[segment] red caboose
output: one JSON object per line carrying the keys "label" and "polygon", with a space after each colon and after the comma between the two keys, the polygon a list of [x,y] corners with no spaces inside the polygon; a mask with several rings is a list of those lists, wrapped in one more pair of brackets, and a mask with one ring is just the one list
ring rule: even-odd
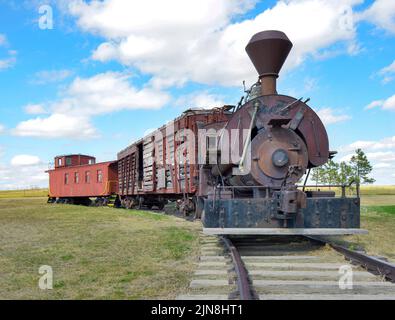
{"label": "red caboose", "polygon": [[107,203],[109,197],[117,192],[118,184],[118,170],[116,161],[97,163],[95,158],[90,155],[69,155],[59,156],[55,158],[55,165],[53,170],[49,170],[49,202],[81,204],[87,205],[91,203],[91,198],[96,198],[95,203],[99,205]]}

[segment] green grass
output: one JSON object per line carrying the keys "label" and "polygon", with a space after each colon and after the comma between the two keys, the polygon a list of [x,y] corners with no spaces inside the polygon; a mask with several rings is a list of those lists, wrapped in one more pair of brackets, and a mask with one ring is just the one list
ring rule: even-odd
{"label": "green grass", "polygon": [[395,196],[367,196],[368,199],[362,195],[361,220],[361,228],[369,230],[369,234],[365,235],[361,235],[342,237],[338,240],[342,243],[347,243],[351,249],[361,248],[365,249],[368,254],[387,257],[392,261],[395,262]]}
{"label": "green grass", "polygon": [[379,213],[386,215],[395,215],[395,205],[391,205],[393,206],[372,206],[368,208],[370,210],[374,212]]}
{"label": "green grass", "polygon": [[[46,190],[24,191],[0,192],[0,299],[142,299],[173,298],[180,292],[184,292],[188,285],[198,253],[198,235],[201,225],[150,212],[74,206],[46,205]],[[361,228],[368,229],[370,234],[339,238],[353,249],[363,248],[370,254],[388,257],[391,261],[395,261],[395,194],[384,195],[385,192],[390,193],[392,189],[385,187],[373,195],[370,188],[366,195],[362,191]],[[54,271],[54,290],[43,291],[38,288],[39,275],[38,270],[41,265],[51,265]],[[34,194],[43,198],[31,198]]]}
{"label": "green grass", "polygon": [[[201,225],[172,217],[151,213],[108,208],[95,208],[76,206],[48,205],[44,199],[22,198],[24,199],[0,199],[0,299],[166,299],[171,299],[188,286],[198,253],[198,233]],[[44,291],[39,289],[38,284],[40,276],[38,270],[41,265],[50,265],[54,272],[54,290]]]}

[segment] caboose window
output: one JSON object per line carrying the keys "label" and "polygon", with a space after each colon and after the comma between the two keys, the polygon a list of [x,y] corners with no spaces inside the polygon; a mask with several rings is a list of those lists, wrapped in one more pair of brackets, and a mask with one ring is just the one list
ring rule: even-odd
{"label": "caboose window", "polygon": [[74,181],[77,185],[79,182],[79,174],[77,171],[75,174]]}
{"label": "caboose window", "polygon": [[89,165],[91,165],[95,164],[95,160],[93,159],[89,159],[89,163],[88,161]]}
{"label": "caboose window", "polygon": [[90,171],[86,171],[85,174],[85,183],[88,183],[89,185],[90,181]]}
{"label": "caboose window", "polygon": [[69,166],[72,164],[72,160],[69,156],[67,159],[66,157],[66,165]]}
{"label": "caboose window", "polygon": [[98,170],[97,173],[97,181],[98,183],[102,183],[103,179],[103,177],[102,170]]}
{"label": "caboose window", "polygon": [[60,159],[62,158],[58,159],[58,166],[62,166],[62,159]]}
{"label": "caboose window", "polygon": [[69,183],[69,175],[67,172],[65,175],[64,183],[67,184]]}

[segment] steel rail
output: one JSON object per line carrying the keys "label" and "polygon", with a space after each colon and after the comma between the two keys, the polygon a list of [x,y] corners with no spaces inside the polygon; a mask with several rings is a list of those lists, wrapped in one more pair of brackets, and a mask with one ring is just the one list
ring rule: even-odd
{"label": "steel rail", "polygon": [[328,244],[332,248],[342,254],[348,259],[352,262],[356,263],[373,273],[383,276],[389,281],[395,283],[395,264],[390,263],[386,261],[368,255],[364,253],[351,250],[341,245],[335,244],[328,240],[309,236],[304,236],[308,239],[321,244]]}
{"label": "steel rail", "polygon": [[248,274],[240,255],[237,249],[233,244],[231,240],[227,237],[221,237],[221,238],[230,254],[234,265],[237,277],[237,284],[240,296],[240,300],[253,300],[253,297],[250,286]]}

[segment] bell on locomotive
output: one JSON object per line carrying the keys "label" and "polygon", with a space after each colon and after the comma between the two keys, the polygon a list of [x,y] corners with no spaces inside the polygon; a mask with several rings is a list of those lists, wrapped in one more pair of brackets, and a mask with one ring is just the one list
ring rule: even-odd
{"label": "bell on locomotive", "polygon": [[[276,84],[279,73],[293,46],[291,42],[282,31],[264,31],[254,35],[246,47],[246,51],[259,75],[259,80],[248,92],[243,105],[241,102],[218,132],[215,156],[216,161],[202,164],[199,171],[199,200],[205,232],[211,234],[272,234],[335,235],[365,233],[360,229],[360,195],[346,196],[345,185],[319,186],[309,187],[306,183],[311,169],[325,164],[336,153],[330,151],[327,132],[320,118],[305,100],[278,94]],[[339,190],[337,196],[334,190]]]}

